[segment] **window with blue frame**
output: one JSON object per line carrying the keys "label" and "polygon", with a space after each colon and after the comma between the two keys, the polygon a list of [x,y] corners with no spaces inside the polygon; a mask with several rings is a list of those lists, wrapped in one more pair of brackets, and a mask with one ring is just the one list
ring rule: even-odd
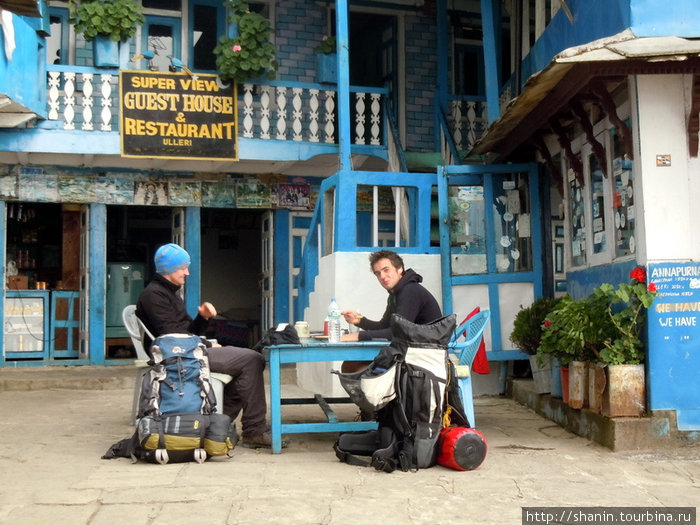
{"label": "window with blue frame", "polygon": [[222,2],[218,0],[198,0],[191,3],[190,8],[190,45],[191,53],[190,60],[191,68],[198,71],[216,71],[216,57],[213,52],[219,37],[224,34],[224,11]]}
{"label": "window with blue frame", "polygon": [[46,61],[47,64],[68,64],[69,49],[68,44],[69,25],[68,22],[69,14],[67,9],[63,8],[51,7],[49,11],[50,34],[46,38],[46,50],[47,54]]}

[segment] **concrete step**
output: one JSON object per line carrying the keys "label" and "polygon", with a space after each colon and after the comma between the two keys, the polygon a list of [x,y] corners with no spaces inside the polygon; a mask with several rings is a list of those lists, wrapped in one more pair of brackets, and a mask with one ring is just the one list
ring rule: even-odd
{"label": "concrete step", "polygon": [[655,411],[643,417],[622,417],[610,418],[587,409],[573,409],[560,398],[545,394],[536,393],[532,379],[514,379],[511,386],[512,396],[515,401],[530,408],[540,415],[555,422],[570,432],[589,439],[611,449],[616,452],[625,451],[638,451],[698,444],[697,433],[678,431],[674,411]]}

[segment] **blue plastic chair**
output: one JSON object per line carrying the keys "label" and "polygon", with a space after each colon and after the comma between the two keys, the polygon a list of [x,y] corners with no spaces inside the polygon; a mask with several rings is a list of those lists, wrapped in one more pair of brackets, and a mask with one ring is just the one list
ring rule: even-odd
{"label": "blue plastic chair", "polygon": [[483,310],[465,321],[457,328],[448,345],[449,352],[455,357],[456,365],[456,370],[460,393],[466,416],[471,427],[475,428],[475,422],[471,376],[471,367],[480,345],[485,328],[490,318],[490,310]]}

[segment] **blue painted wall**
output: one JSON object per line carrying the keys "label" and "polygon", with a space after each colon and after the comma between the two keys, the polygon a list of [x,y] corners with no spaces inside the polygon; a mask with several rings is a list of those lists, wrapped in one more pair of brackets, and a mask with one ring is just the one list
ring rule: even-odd
{"label": "blue painted wall", "polygon": [[43,117],[46,117],[46,86],[44,82],[37,82],[37,79],[44,79],[45,57],[44,39],[39,36],[33,27],[26,22],[26,18],[12,15],[14,34],[15,49],[9,61],[6,55],[5,48],[7,43],[5,32],[0,28],[0,92],[5,95]]}
{"label": "blue painted wall", "polygon": [[[570,22],[563,9],[559,10],[522,63],[522,84],[533,74],[545,68],[555,55],[567,48],[580,45],[601,38],[619,33],[630,26],[630,0],[570,0],[567,3],[572,11],[574,23]],[[657,17],[658,15],[658,0],[657,3]]]}
{"label": "blue painted wall", "polygon": [[[636,36],[666,36],[695,37],[700,36],[700,3],[696,0],[673,0],[668,4],[654,0],[631,0],[631,28]],[[665,9],[665,5],[669,5],[669,9]]]}
{"label": "blue painted wall", "polygon": [[567,291],[573,298],[578,299],[586,297],[592,293],[592,291],[603,283],[609,283],[615,285],[630,281],[630,273],[637,265],[636,261],[632,260],[613,264],[595,267],[587,269],[567,273]]}

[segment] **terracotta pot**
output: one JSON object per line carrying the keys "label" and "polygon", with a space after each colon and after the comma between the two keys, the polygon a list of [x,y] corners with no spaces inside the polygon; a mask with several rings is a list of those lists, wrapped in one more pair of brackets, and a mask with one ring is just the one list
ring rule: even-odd
{"label": "terracotta pot", "polygon": [[588,387],[587,380],[587,370],[586,363],[581,361],[572,361],[569,366],[569,406],[575,409],[583,408],[586,404]]}
{"label": "terracotta pot", "polygon": [[569,370],[568,366],[560,366],[561,389],[563,402],[569,404]]}
{"label": "terracotta pot", "polygon": [[609,417],[639,417],[645,412],[645,376],[644,365],[608,365],[605,376],[606,382],[603,397],[602,410],[603,414]]}
{"label": "terracotta pot", "polygon": [[596,413],[602,413],[602,407],[603,393],[606,382],[604,365],[597,363],[588,363],[588,405],[590,410]]}

